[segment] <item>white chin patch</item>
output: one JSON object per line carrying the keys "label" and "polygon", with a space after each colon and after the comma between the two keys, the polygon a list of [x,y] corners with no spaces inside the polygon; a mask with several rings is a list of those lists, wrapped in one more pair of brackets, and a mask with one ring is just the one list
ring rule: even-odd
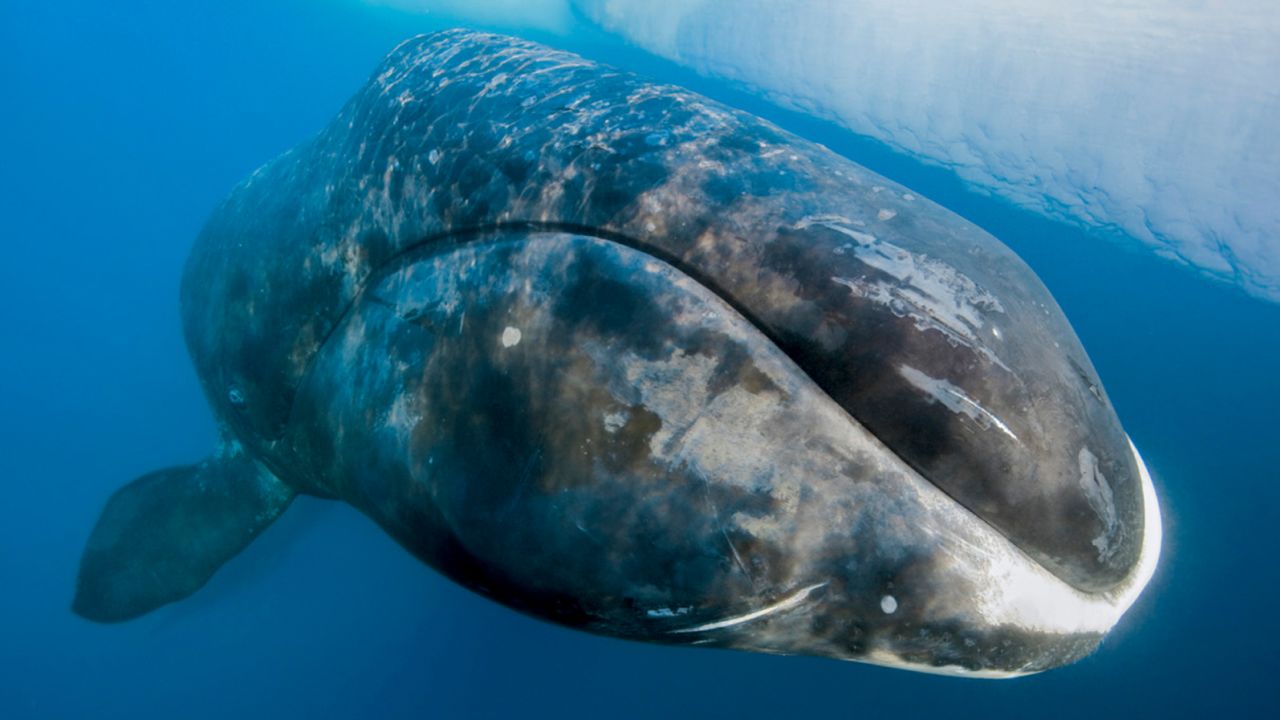
{"label": "white chin patch", "polygon": [[[1039,634],[1064,636],[1105,634],[1114,626],[1135,601],[1154,574],[1162,544],[1162,521],[1158,501],[1150,475],[1136,448],[1129,441],[1141,478],[1144,521],[1143,539],[1139,557],[1129,575],[1112,589],[1097,593],[1083,592],[1059,579],[1003,538],[992,533],[990,544],[980,548],[968,546],[963,553],[973,564],[973,570],[985,579],[980,593],[973,600],[974,624],[990,627],[1015,627]],[[906,661],[885,650],[878,650],[859,660],[870,663],[921,672],[977,678],[1012,678],[1036,672],[971,670],[956,666],[933,666]],[[881,610],[897,609],[897,603],[882,599]]]}
{"label": "white chin patch", "polygon": [[1158,502],[1150,476],[1136,448],[1130,443],[1141,478],[1144,520],[1143,539],[1139,557],[1129,575],[1114,587],[1104,592],[1090,593],[1079,590],[1061,580],[1021,553],[993,552],[989,555],[986,586],[977,608],[983,619],[993,626],[1010,625],[1048,634],[1101,634],[1109,631],[1134,602],[1153,575],[1159,557],[1162,538],[1162,525]]}

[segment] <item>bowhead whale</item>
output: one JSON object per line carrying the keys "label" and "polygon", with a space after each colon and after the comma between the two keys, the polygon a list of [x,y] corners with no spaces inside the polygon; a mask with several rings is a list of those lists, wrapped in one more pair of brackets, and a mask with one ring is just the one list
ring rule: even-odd
{"label": "bowhead whale", "polygon": [[651,642],[815,655],[972,676],[1025,675],[1076,660],[1091,652],[1147,584],[1159,553],[1160,517],[1151,481],[1069,323],[1032,271],[997,240],[953,213],[811,142],[711,100],[519,39],[450,30],[405,41],[321,134],[255,171],[217,208],[193,248],[180,291],[183,325],[191,356],[219,424],[221,442],[207,460],[142,476],[110,497],[83,553],[72,609],[93,621],[127,620],[193,593],[303,493],[348,501],[424,562],[478,593],[535,616],[591,632]]}

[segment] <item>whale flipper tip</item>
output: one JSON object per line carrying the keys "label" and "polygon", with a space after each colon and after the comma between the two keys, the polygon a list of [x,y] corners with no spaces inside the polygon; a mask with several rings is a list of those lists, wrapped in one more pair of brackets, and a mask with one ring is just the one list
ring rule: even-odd
{"label": "whale flipper tip", "polygon": [[173,467],[146,474],[115,492],[106,504],[84,550],[80,564],[72,610],[86,619],[103,623],[126,621],[188,596],[204,585],[219,567],[245,547],[287,507],[296,493],[256,462],[240,454],[213,457],[194,465]]}

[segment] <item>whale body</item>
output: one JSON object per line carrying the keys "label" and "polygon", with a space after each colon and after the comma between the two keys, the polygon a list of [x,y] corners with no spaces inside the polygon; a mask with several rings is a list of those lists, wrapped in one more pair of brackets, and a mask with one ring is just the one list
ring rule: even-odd
{"label": "whale body", "polygon": [[705,98],[522,40],[461,30],[416,37],[398,46],[324,131],[253,173],[217,208],[191,251],[180,294],[185,338],[221,432],[217,451],[199,464],[157,471],[127,485],[110,498],[82,556],[73,610],[97,622],[125,621],[193,593],[302,493],[349,502],[424,562],[472,590],[531,615],[587,631],[648,642],[815,655],[972,676],[1015,676],[1070,663],[1091,652],[1151,578],[1160,545],[1160,517],[1151,481],[1067,320],[1032,271],[997,240],[954,214],[816,144]]}

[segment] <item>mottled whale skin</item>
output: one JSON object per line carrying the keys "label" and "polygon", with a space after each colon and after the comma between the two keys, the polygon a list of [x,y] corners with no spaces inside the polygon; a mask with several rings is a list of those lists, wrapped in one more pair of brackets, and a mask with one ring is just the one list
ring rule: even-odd
{"label": "mottled whale skin", "polygon": [[523,612],[591,632],[652,642],[808,654],[976,676],[1024,675],[1074,661],[1093,650],[1151,577],[1161,539],[1152,484],[1070,326],[1035,274],[994,238],[942,208],[817,145],[713,101],[523,40],[459,30],[413,38],[394,50],[324,132],[253,173],[213,214],[188,260],[181,300],[188,347],[223,432],[219,450],[200,464],[146,475],[113,495],[85,549],[73,608],[94,621],[123,621],[192,593],[302,493],[345,500],[374,520],[410,552],[463,585]]}

